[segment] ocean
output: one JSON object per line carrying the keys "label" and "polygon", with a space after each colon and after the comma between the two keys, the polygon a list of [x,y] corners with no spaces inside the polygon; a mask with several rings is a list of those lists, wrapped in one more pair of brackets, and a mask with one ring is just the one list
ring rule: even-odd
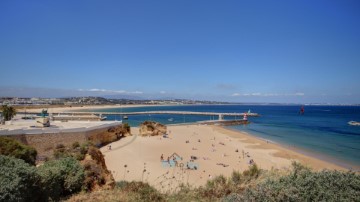
{"label": "ocean", "polygon": [[[348,168],[360,166],[360,126],[352,126],[347,123],[350,121],[360,121],[360,106],[304,106],[305,112],[303,115],[299,115],[300,106],[258,105],[179,105],[177,106],[156,106],[129,108],[118,108],[95,110],[90,111],[115,112],[159,111],[187,111],[210,112],[246,112],[250,109],[253,113],[259,113],[261,117],[249,117],[250,124],[246,125],[228,126],[232,129],[246,132],[257,137],[264,139],[290,147],[306,154],[314,155],[325,160],[329,160],[335,163]],[[133,126],[137,126],[142,122],[146,120],[151,120],[166,124],[177,124],[218,119],[218,116],[176,115],[140,115],[128,116],[128,120],[122,120]],[[122,116],[107,115],[108,120],[121,120]],[[225,119],[240,119],[243,117],[225,117]]]}

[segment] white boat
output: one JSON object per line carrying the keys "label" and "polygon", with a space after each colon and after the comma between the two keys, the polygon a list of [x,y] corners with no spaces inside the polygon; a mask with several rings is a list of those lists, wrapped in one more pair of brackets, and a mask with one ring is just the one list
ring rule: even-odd
{"label": "white boat", "polygon": [[173,118],[169,118],[168,121],[172,122],[174,119]]}
{"label": "white boat", "polygon": [[360,126],[360,122],[353,121],[349,121],[348,124],[354,126]]}

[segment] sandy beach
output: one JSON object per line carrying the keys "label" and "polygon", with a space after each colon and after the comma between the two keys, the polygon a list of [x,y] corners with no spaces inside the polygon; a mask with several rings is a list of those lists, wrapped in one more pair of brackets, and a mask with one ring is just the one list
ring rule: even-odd
{"label": "sandy beach", "polygon": [[[318,159],[307,156],[266,141],[251,136],[245,133],[236,132],[218,126],[196,125],[183,125],[179,126],[168,126],[169,139],[157,136],[151,137],[142,137],[138,136],[138,128],[132,128],[133,136],[127,137],[111,144],[111,151],[107,146],[100,149],[104,155],[108,169],[112,171],[116,181],[124,180],[131,181],[145,181],[159,189],[165,191],[174,191],[181,182],[193,186],[197,186],[204,185],[207,180],[219,175],[230,176],[233,170],[242,171],[248,169],[251,161],[255,162],[261,169],[287,169],[291,164],[291,162],[295,160],[315,169],[336,169],[343,170],[344,168]],[[170,164],[167,162],[169,156]],[[160,159],[163,154],[163,161]],[[186,169],[188,165],[191,169]]]}

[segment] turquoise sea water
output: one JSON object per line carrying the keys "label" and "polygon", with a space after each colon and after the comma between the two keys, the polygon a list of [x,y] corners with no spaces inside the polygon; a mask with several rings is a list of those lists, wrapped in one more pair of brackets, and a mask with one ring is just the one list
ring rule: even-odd
{"label": "turquoise sea water", "polygon": [[[360,106],[305,106],[305,111],[304,115],[299,115],[300,106],[284,106],[240,105],[201,105],[183,106],[167,106],[145,107],[98,110],[104,112],[125,112],[148,111],[188,111],[211,112],[247,112],[250,108],[252,112],[261,114],[261,117],[250,117],[251,124],[247,125],[234,126],[228,127],[235,130],[244,131],[260,138],[265,139],[298,149],[306,153],[316,154],[317,157],[333,160],[334,162],[347,167],[359,168],[360,164],[360,127],[347,125],[349,121],[360,121]],[[141,115],[129,116],[128,123],[135,127],[145,120],[152,120],[160,122],[164,124],[175,124],[217,119],[218,117],[209,116],[181,115]],[[114,116],[108,115],[108,120],[120,120],[121,116]],[[226,119],[239,119],[243,117],[226,117]]]}

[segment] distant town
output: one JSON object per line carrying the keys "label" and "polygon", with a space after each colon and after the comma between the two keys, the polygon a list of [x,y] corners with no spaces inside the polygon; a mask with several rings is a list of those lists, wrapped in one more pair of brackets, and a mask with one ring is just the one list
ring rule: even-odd
{"label": "distant town", "polygon": [[175,105],[194,104],[231,104],[227,102],[207,101],[203,101],[182,99],[164,100],[142,100],[120,99],[109,99],[101,97],[79,97],[57,98],[30,98],[8,97],[0,97],[0,105],[12,105],[16,106],[27,105],[59,105],[70,106],[75,105],[73,106],[92,105],[110,105],[125,104],[129,105],[134,104],[140,105],[139,104],[153,105],[158,104],[166,105],[167,104]]}
{"label": "distant town", "polygon": [[118,99],[99,97],[88,96],[86,97],[77,97],[55,98],[41,98],[35,97],[31,98],[11,97],[0,97],[0,105],[26,106],[40,106],[44,105],[65,106],[75,106],[98,105],[161,105],[180,105],[211,104],[228,104],[251,105],[311,105],[316,106],[320,105],[327,106],[360,106],[360,104],[326,103],[263,103],[259,102],[253,103],[226,102],[216,101],[196,100],[182,99],[152,100]]}

